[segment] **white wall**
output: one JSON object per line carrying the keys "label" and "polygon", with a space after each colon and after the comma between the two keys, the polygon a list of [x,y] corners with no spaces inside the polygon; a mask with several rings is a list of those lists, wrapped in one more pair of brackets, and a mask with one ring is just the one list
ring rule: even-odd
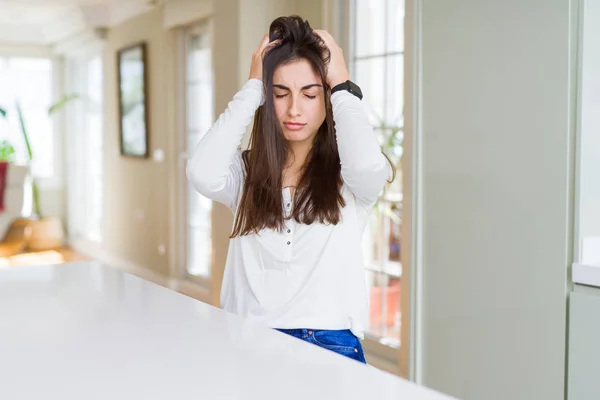
{"label": "white wall", "polygon": [[466,400],[564,400],[567,268],[571,261],[574,133],[573,105],[575,40],[576,2],[557,0],[457,0],[451,1],[421,0],[422,42],[422,186],[423,192],[422,267],[421,381],[426,385]]}

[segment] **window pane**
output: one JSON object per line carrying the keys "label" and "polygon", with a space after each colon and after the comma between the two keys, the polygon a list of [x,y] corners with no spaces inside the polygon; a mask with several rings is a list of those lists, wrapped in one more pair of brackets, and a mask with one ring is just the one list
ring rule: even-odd
{"label": "window pane", "polygon": [[188,86],[188,101],[187,106],[188,126],[188,130],[198,133],[204,134],[211,126],[213,117],[213,97],[212,84],[206,83],[190,83]]}
{"label": "window pane", "polygon": [[54,141],[51,132],[52,130],[51,123],[44,113],[39,113],[30,112],[23,118],[27,121],[27,127],[30,143],[34,157],[34,161],[32,164],[32,174],[37,177],[49,177],[53,176],[54,164]]}
{"label": "window pane", "polygon": [[68,72],[65,83],[67,93],[76,93],[80,95],[79,99],[65,108],[66,124],[67,158],[68,166],[67,179],[71,183],[68,187],[69,219],[69,228],[73,236],[94,242],[101,243],[103,239],[102,235],[104,178],[103,169],[104,165],[103,132],[103,59],[99,52],[90,58],[80,58],[67,60]]}
{"label": "window pane", "polygon": [[187,255],[188,265],[187,269],[189,274],[195,276],[210,277],[210,269],[211,251],[212,243],[210,237],[210,232],[200,228],[188,228],[188,241],[187,246],[188,250]]}
{"label": "window pane", "polygon": [[356,81],[363,91],[364,95],[364,103],[369,116],[369,121],[376,127],[383,125],[383,118],[385,99],[385,95],[384,88],[385,84],[383,75],[384,69],[384,62],[385,58],[376,58],[356,61],[355,65]]}
{"label": "window pane", "polygon": [[355,30],[354,38],[355,42],[355,56],[358,57],[383,53],[385,49],[385,6],[386,0],[355,0],[356,6],[354,10]]}
{"label": "window pane", "polygon": [[100,242],[102,239],[102,228],[101,223],[103,214],[102,210],[103,206],[102,200],[103,196],[103,149],[102,126],[102,60],[99,56],[90,60],[86,66],[86,85],[85,89],[87,97],[85,110],[86,130],[85,140],[86,164],[86,190],[88,197],[88,209],[85,217],[87,220],[88,239]]}
{"label": "window pane", "polygon": [[400,278],[390,276],[384,273],[378,272],[366,271],[366,276],[369,292],[368,300],[369,304],[369,313],[367,335],[387,345],[394,347],[400,347],[401,311],[400,305],[401,293],[401,283]]}
{"label": "window pane", "polygon": [[208,35],[204,34],[196,34],[190,36],[188,44],[188,82],[212,82],[212,65],[211,52],[208,41]]}
{"label": "window pane", "polygon": [[210,222],[212,206],[212,201],[209,199],[201,195],[189,184],[188,211],[188,226],[199,227],[210,230]]}
{"label": "window pane", "polygon": [[388,16],[387,26],[388,30],[387,35],[387,47],[386,52],[400,52],[404,51],[404,24],[405,4],[404,0],[388,0],[387,18]]}
{"label": "window pane", "polygon": [[384,245],[385,239],[385,234],[383,230],[383,221],[382,204],[379,200],[371,212],[364,238],[364,260],[366,268],[378,271],[383,271],[383,261],[387,256],[383,253],[385,249]]}
{"label": "window pane", "polygon": [[387,76],[385,80],[386,82],[386,92],[385,117],[385,122],[388,127],[403,127],[404,89],[404,70],[403,66],[404,59],[403,55],[387,56],[386,59],[386,70]]}
{"label": "window pane", "polygon": [[42,58],[10,58],[9,63],[10,67],[15,69],[23,71],[48,73],[51,72],[51,65],[50,60]]}
{"label": "window pane", "polygon": [[394,276],[400,277],[402,273],[401,260],[401,235],[402,207],[400,201],[387,201],[388,197],[401,199],[401,194],[393,193],[388,196],[386,192],[386,195],[380,198],[371,213],[367,229],[363,238],[364,257],[366,268],[376,271],[381,271]]}
{"label": "window pane", "polygon": [[187,95],[187,116],[188,130],[195,133],[199,131],[200,127],[200,86],[196,83],[188,84]]}
{"label": "window pane", "polygon": [[[192,154],[200,139],[206,132],[213,122],[214,115],[213,108],[213,96],[211,48],[211,37],[208,28],[189,33],[187,41],[187,100],[186,109],[187,131],[187,155]],[[212,201],[198,193],[189,183],[186,188],[187,196],[187,222],[186,267],[189,275],[206,277],[210,276],[212,240],[211,235],[211,223]]]}
{"label": "window pane", "polygon": [[387,220],[387,231],[386,240],[388,248],[388,258],[385,271],[389,274],[396,276],[401,276],[401,216],[401,203],[389,202],[386,216]]}
{"label": "window pane", "polygon": [[188,184],[188,219],[187,236],[188,240],[187,245],[187,270],[190,275],[207,277],[210,276],[211,254],[212,245],[211,228],[211,221],[212,201],[201,195]]}
{"label": "window pane", "polygon": [[201,135],[203,136],[211,126],[213,122],[214,111],[213,104],[213,88],[212,83],[200,83],[199,93],[200,109],[198,110],[199,116],[199,127]]}
{"label": "window pane", "polygon": [[54,142],[52,121],[47,114],[47,110],[52,101],[52,63],[50,59],[30,58],[5,58],[0,71],[0,105],[7,109],[9,125],[3,125],[2,137],[8,139],[15,147],[17,163],[27,163],[27,150],[21,131],[16,109],[17,100],[21,107],[23,117],[34,156],[32,172],[36,177],[51,177],[54,172]]}

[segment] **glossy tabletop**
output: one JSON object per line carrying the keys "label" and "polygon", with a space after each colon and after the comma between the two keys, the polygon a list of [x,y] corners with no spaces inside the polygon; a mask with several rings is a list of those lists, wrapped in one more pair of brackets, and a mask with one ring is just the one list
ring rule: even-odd
{"label": "glossy tabletop", "polygon": [[247,399],[251,400],[378,399],[444,400],[449,398],[399,378],[238,317],[173,291],[96,262],[48,266],[17,267],[0,269],[0,399],[52,400],[123,399]]}

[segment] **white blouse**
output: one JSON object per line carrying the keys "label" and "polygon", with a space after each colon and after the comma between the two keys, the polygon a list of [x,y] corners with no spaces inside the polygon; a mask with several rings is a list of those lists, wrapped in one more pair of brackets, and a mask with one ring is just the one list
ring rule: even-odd
{"label": "white blouse", "polygon": [[[336,226],[316,223],[310,225],[300,224],[292,219],[286,220],[284,232],[266,228],[256,234],[234,238],[230,240],[221,293],[221,308],[237,315],[263,323],[273,328],[349,329],[357,336],[363,339],[367,313],[367,294],[361,240],[369,213],[391,172],[360,100],[346,91],[339,91],[331,96],[343,180],[342,193],[347,205],[341,210],[341,221]],[[227,205],[235,215],[245,179],[245,174],[239,146],[257,108],[264,102],[263,81],[251,78],[238,92],[212,127],[200,141],[187,165],[187,177],[201,195]],[[289,189],[283,188],[282,196],[287,215],[293,206]]]}

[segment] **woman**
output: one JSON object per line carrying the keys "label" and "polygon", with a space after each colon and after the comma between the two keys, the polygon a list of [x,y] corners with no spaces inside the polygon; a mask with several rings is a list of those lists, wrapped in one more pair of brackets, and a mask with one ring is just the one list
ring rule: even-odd
{"label": "woman", "polygon": [[[380,150],[379,144],[362,106],[360,89],[351,82],[341,50],[326,31],[312,31],[307,21],[295,16],[277,18],[253,55],[249,79],[198,145],[187,167],[187,177],[202,195],[225,204],[235,215],[221,292],[221,305],[226,310],[246,318],[257,320],[283,332],[365,363],[361,342],[367,310],[367,297],[361,248],[361,238],[370,211],[393,169]],[[254,116],[249,149],[241,153],[239,149],[244,132]]]}

